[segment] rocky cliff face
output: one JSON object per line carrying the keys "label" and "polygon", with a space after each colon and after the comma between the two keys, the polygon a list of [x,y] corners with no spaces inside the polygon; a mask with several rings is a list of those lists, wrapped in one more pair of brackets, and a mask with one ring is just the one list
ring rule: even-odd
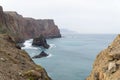
{"label": "rocky cliff face", "polygon": [[26,52],[18,48],[18,47],[15,43],[12,37],[11,37],[7,35],[1,35],[0,33],[0,80],[51,80],[48,76],[45,70],[45,69],[40,66],[35,64]]}
{"label": "rocky cliff face", "polygon": [[90,75],[87,79],[88,80],[120,80],[120,35],[118,35],[114,41],[113,40],[112,45],[111,43],[109,47],[108,45],[108,48],[100,52],[101,53],[97,55],[99,56],[97,56],[95,61],[93,65],[93,69]]}
{"label": "rocky cliff face", "polygon": [[40,19],[26,18],[21,15],[17,14],[19,13],[9,11],[5,12],[4,13],[2,7],[0,7],[0,24],[4,26],[2,27],[5,27],[5,31],[7,28],[7,32],[8,32],[13,36],[14,34],[16,41],[22,41],[28,39],[37,37],[41,34],[42,34],[47,38],[52,38],[61,37],[60,31],[59,30],[57,26],[55,25],[53,20],[49,19]]}

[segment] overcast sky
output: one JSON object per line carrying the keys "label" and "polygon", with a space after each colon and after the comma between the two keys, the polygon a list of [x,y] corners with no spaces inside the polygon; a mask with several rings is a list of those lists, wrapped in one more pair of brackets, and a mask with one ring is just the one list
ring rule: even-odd
{"label": "overcast sky", "polygon": [[5,11],[16,11],[20,14],[21,14],[26,17],[32,17],[38,19],[54,19],[55,23],[60,27],[58,28],[64,28],[79,32],[80,33],[120,33],[120,0],[0,0],[0,5],[2,5]]}

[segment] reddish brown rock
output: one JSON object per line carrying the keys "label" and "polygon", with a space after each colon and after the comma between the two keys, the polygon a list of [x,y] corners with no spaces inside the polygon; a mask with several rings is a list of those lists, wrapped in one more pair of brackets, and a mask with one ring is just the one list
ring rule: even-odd
{"label": "reddish brown rock", "polygon": [[37,19],[22,17],[24,16],[20,15],[16,12],[7,11],[5,12],[2,11],[2,7],[0,7],[0,23],[5,26],[2,27],[6,27],[4,28],[8,30],[6,31],[10,33],[10,35],[14,36],[16,41],[20,42],[25,40],[28,39],[37,37],[41,34],[42,34],[47,38],[54,38],[61,37],[60,31],[59,31],[58,27],[57,27],[52,19]]}

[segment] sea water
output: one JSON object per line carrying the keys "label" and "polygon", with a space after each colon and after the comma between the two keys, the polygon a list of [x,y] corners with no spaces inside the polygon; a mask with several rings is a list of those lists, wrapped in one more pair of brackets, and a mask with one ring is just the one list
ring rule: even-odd
{"label": "sea water", "polygon": [[31,45],[33,40],[32,39],[28,40],[24,43],[25,47],[23,47],[29,54],[32,57],[39,54],[43,50],[50,55],[48,57],[33,59],[36,64],[39,64],[43,66],[46,70],[49,76],[54,80],[85,80],[85,78],[89,75],[91,70],[92,70],[92,65],[95,59],[97,54],[102,50],[106,48],[112,42],[116,35],[114,34],[82,34],[74,33],[72,34],[62,34],[62,38],[50,39],[47,40],[48,44],[50,44],[50,48],[48,49],[43,49],[39,47],[34,47]]}

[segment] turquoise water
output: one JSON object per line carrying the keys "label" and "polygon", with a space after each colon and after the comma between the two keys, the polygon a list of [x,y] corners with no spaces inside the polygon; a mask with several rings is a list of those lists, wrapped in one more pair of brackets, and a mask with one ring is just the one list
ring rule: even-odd
{"label": "turquoise water", "polygon": [[[85,80],[85,78],[89,75],[91,70],[92,70],[92,65],[94,61],[96,56],[99,52],[105,48],[112,42],[116,35],[114,34],[63,34],[63,37],[61,38],[53,39],[49,39],[47,40],[51,47],[47,50],[44,51],[49,54],[51,55],[45,58],[36,59],[32,59],[36,62],[35,63],[42,65],[47,71],[50,77],[54,80]],[[29,40],[25,42],[25,46],[26,45],[23,49],[25,49],[29,54],[32,58],[35,55],[39,54],[41,52],[41,48],[31,46],[32,40]]]}

